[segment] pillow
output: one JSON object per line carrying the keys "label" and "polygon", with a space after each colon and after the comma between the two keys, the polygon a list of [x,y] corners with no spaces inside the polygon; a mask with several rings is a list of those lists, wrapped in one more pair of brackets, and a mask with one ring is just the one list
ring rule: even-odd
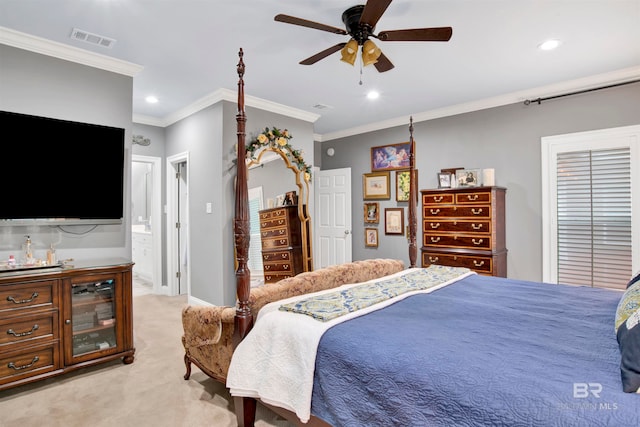
{"label": "pillow", "polygon": [[633,393],[640,393],[640,281],[636,280],[624,293],[618,305],[616,312],[615,330],[621,356],[621,377],[624,392]]}
{"label": "pillow", "polygon": [[627,289],[632,285],[637,282],[640,281],[640,271],[638,271],[630,280],[627,285]]}

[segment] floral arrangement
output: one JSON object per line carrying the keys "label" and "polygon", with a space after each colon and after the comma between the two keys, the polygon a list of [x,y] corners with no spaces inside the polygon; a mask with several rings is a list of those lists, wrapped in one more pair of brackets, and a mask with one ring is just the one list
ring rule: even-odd
{"label": "floral arrangement", "polygon": [[254,160],[256,159],[255,155],[256,151],[263,147],[270,146],[278,149],[284,153],[292,164],[296,166],[299,171],[304,172],[304,177],[305,181],[309,182],[311,178],[311,166],[307,165],[302,156],[302,150],[297,150],[292,147],[289,142],[292,136],[287,129],[281,130],[275,127],[270,128],[266,127],[263,131],[246,146],[247,157]]}

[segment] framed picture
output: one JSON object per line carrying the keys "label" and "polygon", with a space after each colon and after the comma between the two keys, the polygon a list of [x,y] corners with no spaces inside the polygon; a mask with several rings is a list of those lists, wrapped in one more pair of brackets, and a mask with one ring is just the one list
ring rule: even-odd
{"label": "framed picture", "polygon": [[388,172],[375,172],[363,174],[363,199],[390,199],[390,173]]}
{"label": "framed picture", "polygon": [[404,229],[404,208],[385,208],[385,234],[394,235],[403,235]]}
{"label": "framed picture", "polygon": [[452,174],[449,172],[441,172],[437,174],[438,178],[438,188],[451,188],[451,180]]}
{"label": "framed picture", "polygon": [[376,228],[365,228],[365,247],[378,247],[378,229]]}
{"label": "framed picture", "polygon": [[[410,170],[404,170],[402,171],[396,171],[396,201],[401,202],[409,202],[410,180]],[[414,170],[415,174],[416,183],[417,185],[418,170]]]}
{"label": "framed picture", "polygon": [[460,170],[456,171],[456,179],[457,187],[471,187],[479,185],[479,179],[480,169],[466,169],[464,170]]}
{"label": "framed picture", "polygon": [[377,202],[364,203],[364,223],[379,223],[379,203]]}
{"label": "framed picture", "polygon": [[402,143],[394,144],[383,146],[371,147],[371,170],[374,171],[391,170],[404,169],[410,167],[409,153],[410,155],[410,142],[406,142]]}

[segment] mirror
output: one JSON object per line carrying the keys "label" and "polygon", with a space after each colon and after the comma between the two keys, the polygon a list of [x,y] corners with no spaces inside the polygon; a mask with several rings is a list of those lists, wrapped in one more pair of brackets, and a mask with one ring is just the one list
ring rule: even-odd
{"label": "mirror", "polygon": [[[297,206],[297,214],[300,224],[300,232],[302,259],[302,271],[313,271],[311,228],[311,218],[308,211],[309,201],[309,182],[310,176],[304,171],[300,171],[296,165],[291,162],[286,153],[275,146],[266,146],[258,152],[254,159],[247,159],[248,175],[248,189],[261,187],[263,192],[262,198],[263,202],[262,210],[272,208],[290,205]],[[295,191],[297,200],[288,203],[277,196],[282,196],[291,191]],[[262,255],[261,250],[257,252],[257,244],[254,249],[250,249],[251,254],[249,258]],[[252,231],[251,247],[255,244]]]}

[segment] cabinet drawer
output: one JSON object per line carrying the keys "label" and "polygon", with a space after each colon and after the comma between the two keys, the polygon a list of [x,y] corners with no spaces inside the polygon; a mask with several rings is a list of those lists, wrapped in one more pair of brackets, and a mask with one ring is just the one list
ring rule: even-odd
{"label": "cabinet drawer", "polygon": [[293,265],[289,262],[284,261],[282,262],[270,262],[266,264],[263,264],[263,267],[265,274],[269,273],[280,272],[293,272]]}
{"label": "cabinet drawer", "polygon": [[262,242],[262,249],[264,250],[282,248],[286,248],[291,246],[290,241],[288,237],[282,237],[284,238],[268,239],[263,239]]}
{"label": "cabinet drawer", "polygon": [[264,238],[283,238],[288,237],[287,228],[271,228],[273,229],[269,229],[262,231],[261,232],[261,237]]}
{"label": "cabinet drawer", "polygon": [[262,220],[261,218],[260,227],[263,229],[278,227],[286,227],[288,222],[286,217],[279,217],[281,218],[277,218]]}
{"label": "cabinet drawer", "polygon": [[4,354],[0,357],[0,384],[3,384],[52,371],[58,368],[57,364],[56,351],[57,343],[51,343],[50,345],[42,346],[38,348],[30,348],[20,352],[15,352]]}
{"label": "cabinet drawer", "polygon": [[423,195],[422,200],[423,205],[437,205],[454,204],[454,194],[448,193],[439,193],[433,194]]}
{"label": "cabinet drawer", "polygon": [[279,252],[275,251],[275,252],[262,253],[263,258],[263,262],[280,261],[289,261],[291,258],[291,253],[289,252]]}
{"label": "cabinet drawer", "polygon": [[492,262],[492,257],[488,256],[472,255],[458,255],[429,252],[423,252],[422,257],[422,267],[427,267],[432,264],[456,267],[465,267],[481,273],[492,273],[493,269]]}
{"label": "cabinet drawer", "polygon": [[265,272],[264,277],[265,279],[265,283],[275,283],[286,278],[293,277],[293,274],[287,273],[277,274],[279,273],[267,273]]}
{"label": "cabinet drawer", "polygon": [[423,236],[423,242],[424,246],[434,246],[443,247],[462,248],[487,249],[492,248],[490,235],[468,235],[446,234],[429,234],[425,233]]}
{"label": "cabinet drawer", "polygon": [[474,221],[466,220],[455,220],[457,221],[432,219],[423,221],[423,232],[444,232],[489,233],[491,232],[491,221],[487,220],[478,220]]}
{"label": "cabinet drawer", "polygon": [[0,320],[0,349],[4,350],[5,346],[10,347],[10,344],[42,342],[48,340],[52,340],[57,337],[57,312],[51,312],[35,315],[8,318]]}
{"label": "cabinet drawer", "polygon": [[468,193],[456,193],[456,203],[459,204],[482,203],[491,203],[491,192],[470,192]]}
{"label": "cabinet drawer", "polygon": [[423,218],[436,217],[452,218],[457,217],[486,218],[490,218],[491,208],[489,205],[480,205],[476,206],[451,206],[429,207],[423,207]]}
{"label": "cabinet drawer", "polygon": [[20,309],[39,308],[53,305],[53,289],[56,283],[54,280],[48,281],[30,282],[21,284],[0,286],[0,312]]}
{"label": "cabinet drawer", "polygon": [[277,209],[264,212],[260,212],[260,220],[276,219],[281,218],[286,218],[287,216],[287,209],[283,208],[279,209]]}

